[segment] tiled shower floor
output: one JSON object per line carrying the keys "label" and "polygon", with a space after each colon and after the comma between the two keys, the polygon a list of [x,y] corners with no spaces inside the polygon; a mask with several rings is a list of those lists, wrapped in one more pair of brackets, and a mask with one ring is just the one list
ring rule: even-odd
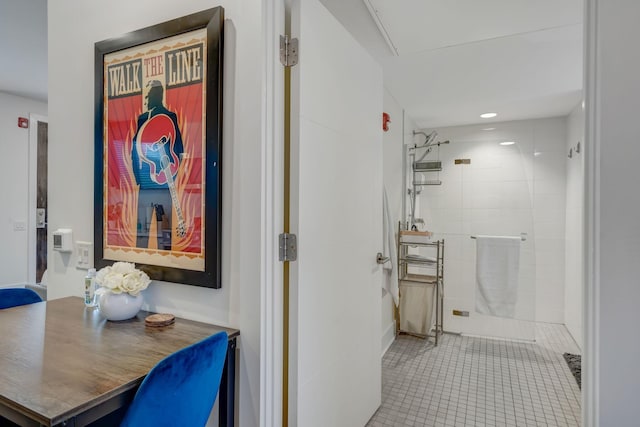
{"label": "tiled shower floor", "polygon": [[515,342],[444,334],[437,348],[430,342],[404,335],[399,336],[382,359],[382,404],[366,427],[399,426],[478,426],[526,426],[580,426],[580,390],[562,356],[564,352],[579,353],[577,346],[563,325],[536,324],[536,343]]}

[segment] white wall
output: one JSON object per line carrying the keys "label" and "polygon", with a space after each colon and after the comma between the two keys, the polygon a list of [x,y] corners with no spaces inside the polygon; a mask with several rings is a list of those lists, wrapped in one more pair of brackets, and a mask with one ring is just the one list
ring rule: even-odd
{"label": "white wall", "polygon": [[18,117],[24,117],[29,118],[30,113],[46,115],[47,111],[47,104],[37,101],[0,92],[0,151],[5,154],[0,158],[0,182],[2,182],[2,208],[0,212],[0,265],[0,285],[23,283],[28,280],[28,234],[27,230],[14,231],[14,223],[21,222],[26,225],[28,220],[29,160],[29,131],[37,132],[37,128],[27,129],[17,127]]}
{"label": "white wall", "polygon": [[[576,106],[567,119],[567,128],[566,153],[573,149],[573,158],[566,157],[566,218],[565,227],[566,233],[565,246],[565,305],[564,322],[577,344],[582,348],[582,315],[583,279],[583,243],[584,177],[584,110],[581,103]],[[575,150],[580,143],[579,153]]]}
{"label": "white wall", "polygon": [[[564,319],[565,158],[566,118],[552,118],[444,128],[437,129],[439,141],[450,140],[450,144],[441,146],[440,154],[443,170],[439,173],[425,173],[424,179],[440,179],[443,185],[422,187],[416,216],[426,220],[426,229],[437,233],[434,238],[445,238],[445,297],[444,322],[445,330],[479,335],[531,339],[534,331],[530,323],[475,314],[475,241],[469,237],[478,234],[501,235],[517,235],[527,232],[527,240],[521,243],[519,286],[519,296],[516,312],[517,319],[562,323]],[[452,316],[452,309],[469,311],[470,317]],[[470,165],[454,165],[454,159],[471,159]],[[439,158],[436,149],[424,159],[433,160]],[[501,141],[516,141],[514,145],[500,146]]]}
{"label": "white wall", "polygon": [[[214,4],[204,0],[192,0],[159,4],[150,0],[137,1],[117,0],[101,3],[72,0],[62,0],[49,3],[49,144],[50,150],[49,173],[49,228],[71,227],[76,240],[93,241],[94,70],[94,43],[134,30],[219,5],[225,6],[225,35],[223,204],[223,288],[218,290],[159,282],[154,282],[145,294],[146,308],[156,311],[167,311],[186,318],[232,326],[241,329],[239,364],[239,426],[255,426],[259,424],[260,380],[259,364],[260,344],[260,245],[256,244],[260,235],[261,126],[262,4],[260,0],[219,1]],[[81,294],[83,271],[74,269],[74,259],[54,252],[49,259],[49,299]]]}
{"label": "white wall", "polygon": [[587,137],[591,145],[586,153],[588,182],[587,197],[589,227],[587,237],[589,248],[586,268],[594,274],[587,293],[596,297],[586,313],[588,326],[585,345],[587,366],[586,391],[588,398],[595,390],[595,401],[587,401],[585,410],[594,416],[593,426],[638,426],[638,397],[640,393],[640,340],[638,334],[640,295],[638,268],[640,257],[640,168],[638,164],[640,157],[640,121],[637,116],[640,109],[640,50],[632,47],[640,35],[637,19],[640,14],[640,2],[630,1],[588,0],[587,22],[587,77],[586,81],[587,121]]}
{"label": "white wall", "polygon": [[[390,115],[389,131],[383,133],[383,181],[388,197],[391,222],[395,231],[398,221],[402,220],[403,158],[404,126],[404,111],[386,88],[384,92],[383,105],[384,111]],[[382,350],[384,354],[395,338],[395,322],[393,316],[394,301],[390,294],[383,289],[381,307],[382,313],[381,318]],[[388,281],[389,277],[385,270],[383,274],[383,281]],[[395,268],[393,274],[397,274]]]}

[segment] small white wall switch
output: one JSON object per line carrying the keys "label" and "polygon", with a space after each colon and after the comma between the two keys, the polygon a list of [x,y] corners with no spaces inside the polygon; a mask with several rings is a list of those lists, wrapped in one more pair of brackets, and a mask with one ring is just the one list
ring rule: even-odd
{"label": "small white wall switch", "polygon": [[25,231],[26,229],[26,222],[24,221],[14,221],[13,224],[13,230],[16,231]]}
{"label": "small white wall switch", "polygon": [[58,229],[52,233],[53,243],[53,249],[62,252],[73,252],[72,233],[72,229]]}
{"label": "small white wall switch", "polygon": [[76,259],[76,268],[81,269],[85,269],[87,270],[93,266],[93,245],[91,242],[81,241],[76,241],[75,245]]}

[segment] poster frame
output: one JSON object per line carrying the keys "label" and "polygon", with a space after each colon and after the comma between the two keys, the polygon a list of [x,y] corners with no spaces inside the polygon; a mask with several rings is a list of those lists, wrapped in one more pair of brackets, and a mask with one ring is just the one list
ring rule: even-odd
{"label": "poster frame", "polygon": [[95,43],[95,137],[94,174],[94,265],[97,270],[116,261],[129,261],[125,259],[105,259],[105,233],[110,225],[105,220],[106,201],[105,186],[108,170],[105,163],[106,135],[108,116],[105,112],[105,56],[133,47],[142,48],[147,44],[154,44],[163,39],[199,30],[206,29],[206,77],[203,87],[205,106],[202,120],[205,128],[204,155],[204,171],[201,184],[204,188],[202,195],[204,210],[203,242],[201,246],[204,253],[204,270],[161,265],[151,262],[141,263],[136,261],[136,266],[148,274],[154,280],[212,288],[221,288],[222,176],[222,103],[223,37],[224,11],[222,7],[216,7],[145,28],[133,31],[124,35]]}

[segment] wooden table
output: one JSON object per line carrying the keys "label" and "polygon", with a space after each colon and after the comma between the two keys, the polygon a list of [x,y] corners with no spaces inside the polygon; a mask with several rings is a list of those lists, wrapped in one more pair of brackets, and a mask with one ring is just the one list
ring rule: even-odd
{"label": "wooden table", "polygon": [[235,352],[238,330],[176,318],[175,325],[157,329],[145,327],[144,320],[148,312],[141,312],[133,319],[121,322],[110,322],[101,317],[97,309],[86,309],[80,297],[69,297],[30,305],[0,310],[0,415],[22,426],[84,426],[119,408],[128,405],[146,374],[165,356],[223,330],[229,334],[229,346],[219,394],[220,414],[219,426],[234,426]]}

